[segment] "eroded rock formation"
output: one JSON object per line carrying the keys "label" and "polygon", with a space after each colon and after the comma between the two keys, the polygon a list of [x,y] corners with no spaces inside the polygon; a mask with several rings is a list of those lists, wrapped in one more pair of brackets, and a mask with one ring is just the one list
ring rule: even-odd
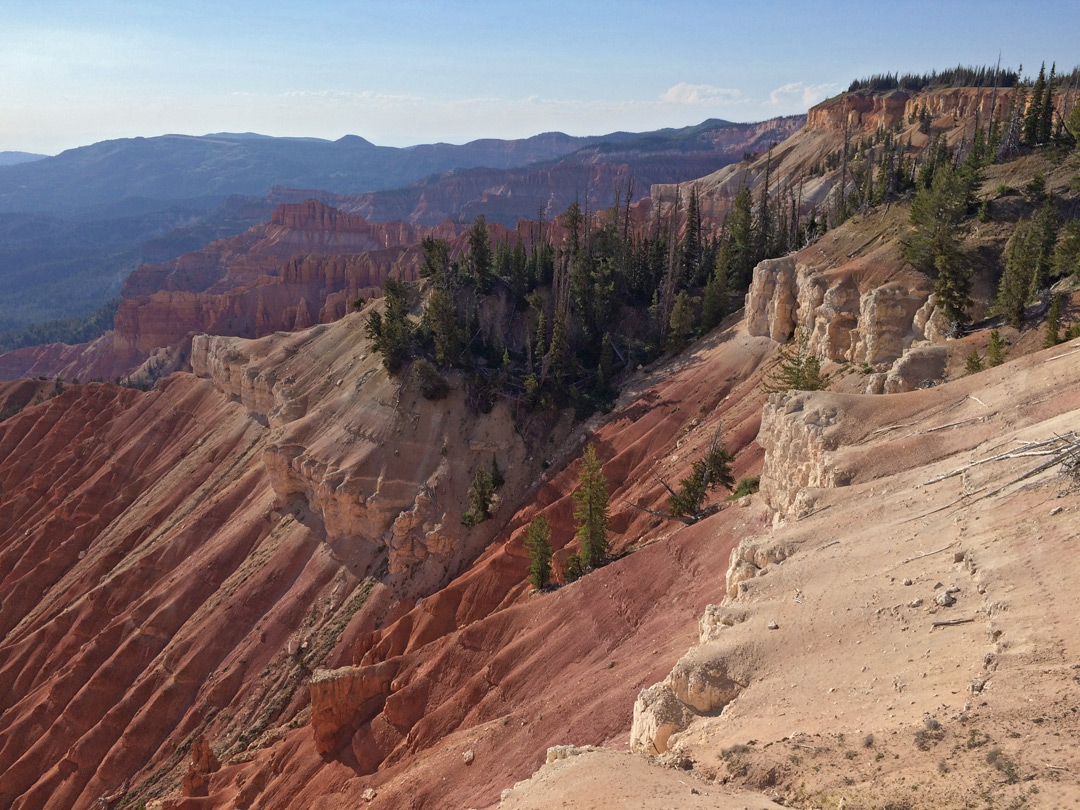
{"label": "eroded rock formation", "polygon": [[893,274],[883,282],[874,273],[855,270],[824,271],[809,264],[798,254],[762,262],[755,269],[752,283],[746,298],[746,323],[749,334],[767,336],[777,341],[788,341],[798,328],[808,334],[810,350],[825,359],[887,369],[900,359],[912,344],[927,338],[926,307],[930,298],[930,281],[920,274],[908,271]]}

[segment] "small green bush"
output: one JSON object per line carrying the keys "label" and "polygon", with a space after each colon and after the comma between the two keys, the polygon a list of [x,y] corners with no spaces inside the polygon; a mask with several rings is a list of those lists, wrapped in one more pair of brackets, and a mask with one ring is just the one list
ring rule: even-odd
{"label": "small green bush", "polygon": [[759,491],[760,476],[743,477],[738,483],[735,489],[729,497],[729,500],[736,500],[746,495],[750,495]]}
{"label": "small green bush", "polygon": [[429,400],[439,400],[444,398],[448,395],[450,388],[448,381],[428,360],[420,358],[414,364],[414,370],[417,375],[422,396]]}

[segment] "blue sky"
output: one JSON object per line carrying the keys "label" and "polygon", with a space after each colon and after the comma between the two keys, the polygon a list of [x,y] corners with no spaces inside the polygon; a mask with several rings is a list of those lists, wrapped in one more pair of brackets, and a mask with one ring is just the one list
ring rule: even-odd
{"label": "blue sky", "polygon": [[712,116],[745,122],[800,112],[862,75],[995,62],[1035,72],[1043,59],[1069,69],[1079,60],[1080,2],[847,2],[693,2],[588,2],[395,2],[140,0],[23,2],[0,0],[0,148],[48,153],[109,138],[228,131],[335,138],[352,133],[389,146],[490,137],[514,138],[556,129],[578,135],[694,124]]}

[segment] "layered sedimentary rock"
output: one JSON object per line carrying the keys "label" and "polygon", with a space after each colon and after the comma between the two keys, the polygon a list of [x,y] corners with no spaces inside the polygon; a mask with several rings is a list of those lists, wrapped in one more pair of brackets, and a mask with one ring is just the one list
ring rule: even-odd
{"label": "layered sedimentary rock", "polygon": [[897,274],[897,279],[871,287],[878,279],[864,278],[857,272],[823,272],[805,263],[796,255],[761,262],[755,269],[752,283],[746,297],[746,324],[749,334],[765,336],[781,342],[791,339],[797,328],[806,332],[811,351],[828,360],[887,367],[901,357],[914,341],[925,339],[924,327],[916,319],[929,300],[931,282],[920,274],[909,272]]}

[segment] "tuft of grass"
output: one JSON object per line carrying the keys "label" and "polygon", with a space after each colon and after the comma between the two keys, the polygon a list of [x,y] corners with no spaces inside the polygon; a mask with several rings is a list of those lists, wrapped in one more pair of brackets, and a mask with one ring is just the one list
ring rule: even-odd
{"label": "tuft of grass", "polygon": [[736,487],[728,498],[728,500],[736,500],[746,495],[750,495],[759,491],[760,476],[750,476],[740,480]]}
{"label": "tuft of grass", "polygon": [[987,764],[999,771],[1005,778],[1008,784],[1015,784],[1020,778],[1018,766],[1013,760],[1006,755],[998,748],[994,748],[987,752],[986,757]]}
{"label": "tuft of grass", "polygon": [[945,734],[944,730],[939,721],[932,717],[926,717],[924,720],[924,726],[916,731],[914,737],[915,744],[918,749],[922,751],[927,751],[942,740]]}

